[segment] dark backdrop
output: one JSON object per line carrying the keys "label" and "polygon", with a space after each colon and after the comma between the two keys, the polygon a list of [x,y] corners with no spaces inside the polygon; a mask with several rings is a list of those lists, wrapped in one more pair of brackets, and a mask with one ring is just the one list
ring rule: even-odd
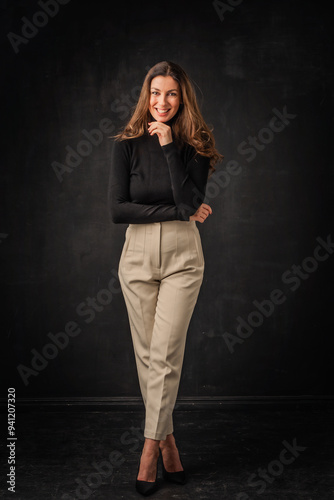
{"label": "dark backdrop", "polygon": [[108,214],[107,191],[112,135],[126,123],[148,68],[161,60],[172,60],[183,66],[192,78],[205,119],[213,127],[218,148],[225,158],[209,182],[206,201],[213,207],[213,214],[200,228],[206,264],[205,277],[189,330],[179,395],[183,397],[323,396],[332,394],[333,300],[333,107],[332,24],[328,8],[313,1],[290,1],[271,2],[258,0],[215,2],[113,2],[45,1],[1,1],[2,57],[3,65],[1,176],[2,206],[0,234],[2,306],[2,335],[6,343],[2,351],[3,389],[15,387],[19,398],[129,398],[140,395],[126,310],[116,274],[127,225],[113,225]]}

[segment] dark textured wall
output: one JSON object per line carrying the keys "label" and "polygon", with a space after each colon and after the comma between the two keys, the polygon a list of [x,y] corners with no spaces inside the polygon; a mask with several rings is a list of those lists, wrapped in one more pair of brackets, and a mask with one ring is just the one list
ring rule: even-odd
{"label": "dark textured wall", "polygon": [[127,315],[116,272],[127,226],[111,224],[107,208],[107,186],[110,163],[111,135],[126,123],[148,67],[165,58],[181,64],[193,79],[205,120],[213,126],[218,148],[225,157],[208,183],[207,200],[214,212],[200,228],[206,261],[205,278],[190,326],[179,396],[245,396],[318,395],[331,394],[333,330],[333,102],[332,29],[329,11],[312,1],[289,1],[271,2],[258,0],[215,2],[123,2],[118,5],[108,1],[13,1],[1,2],[2,59],[4,63],[2,105],[1,225],[2,335],[7,343],[2,353],[3,387],[14,386],[19,397],[98,397],[139,396],[139,390]]}

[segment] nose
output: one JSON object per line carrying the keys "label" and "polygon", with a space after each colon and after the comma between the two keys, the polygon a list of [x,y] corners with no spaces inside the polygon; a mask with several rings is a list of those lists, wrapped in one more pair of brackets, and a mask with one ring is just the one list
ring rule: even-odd
{"label": "nose", "polygon": [[167,101],[166,99],[166,95],[164,94],[160,94],[159,99],[158,101],[160,105],[164,105]]}

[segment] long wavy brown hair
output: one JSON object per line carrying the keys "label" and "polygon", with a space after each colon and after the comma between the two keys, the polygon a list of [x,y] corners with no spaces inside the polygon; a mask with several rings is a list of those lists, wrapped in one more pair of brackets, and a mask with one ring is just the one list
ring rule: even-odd
{"label": "long wavy brown hair", "polygon": [[210,167],[209,178],[215,170],[214,166],[217,162],[222,161],[223,157],[217,150],[215,146],[215,140],[211,130],[205,122],[198,105],[194,88],[189,78],[183,69],[175,63],[168,61],[162,61],[153,66],[148,72],[144,80],[140,95],[136,106],[129,121],[123,130],[118,134],[113,137],[117,140],[121,140],[139,137],[143,135],[147,129],[147,124],[152,118],[149,110],[149,106],[151,90],[151,81],[158,76],[170,76],[179,84],[181,91],[181,103],[177,113],[172,119],[171,124],[172,129],[177,142],[185,142],[193,146],[197,153],[210,158]]}

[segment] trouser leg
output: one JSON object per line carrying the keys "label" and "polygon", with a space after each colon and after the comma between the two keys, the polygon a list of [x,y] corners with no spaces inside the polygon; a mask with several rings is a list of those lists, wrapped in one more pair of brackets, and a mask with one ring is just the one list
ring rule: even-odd
{"label": "trouser leg", "polygon": [[162,280],[159,292],[150,349],[150,360],[148,376],[146,416],[144,436],[153,439],[165,440],[168,434],[173,432],[172,414],[176,401],[182,369],[187,331],[200,288],[202,280],[201,269],[192,269],[174,274]]}
{"label": "trouser leg", "polygon": [[150,347],[153,329],[156,306],[159,289],[159,282],[152,282],[140,281],[137,276],[133,281],[129,275],[123,275],[121,268],[119,271],[119,278],[128,314],[138,376],[140,389],[145,407],[147,399],[147,387],[150,356]]}

